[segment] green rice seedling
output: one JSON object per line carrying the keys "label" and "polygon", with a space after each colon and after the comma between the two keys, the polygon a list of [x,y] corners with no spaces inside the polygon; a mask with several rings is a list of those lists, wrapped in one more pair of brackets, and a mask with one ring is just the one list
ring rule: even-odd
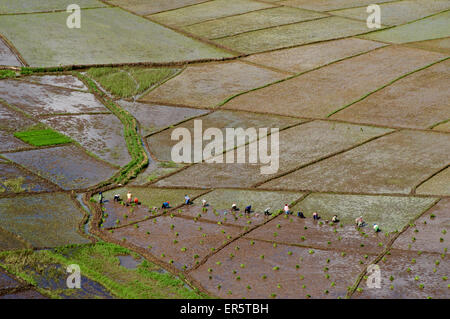
{"label": "green rice seedling", "polygon": [[248,223],[246,224],[251,224],[253,222],[250,220],[246,222]]}
{"label": "green rice seedling", "polygon": [[170,261],[169,259],[169,264],[173,264],[174,261],[171,259]]}
{"label": "green rice seedling", "polygon": [[254,245],[255,242],[252,240],[250,241],[250,245]]}
{"label": "green rice seedling", "polygon": [[345,257],[346,255],[345,251],[344,253],[343,251],[341,254],[342,257]]}
{"label": "green rice seedling", "polygon": [[274,268],[273,266],[273,270],[275,270],[275,271],[280,269],[279,266],[275,266]]}
{"label": "green rice seedling", "polygon": [[178,243],[178,240],[174,239],[176,240],[173,240],[173,243],[176,244]]}
{"label": "green rice seedling", "polygon": [[363,289],[361,288],[357,288],[357,292],[361,293],[362,291],[363,293]]}
{"label": "green rice seedling", "polygon": [[221,230],[221,233],[224,234],[225,234],[225,230]]}
{"label": "green rice seedling", "polygon": [[328,275],[327,273],[325,276],[326,279],[329,279],[330,277],[329,273]]}
{"label": "green rice seedling", "polygon": [[420,249],[417,253],[419,256],[423,253]]}
{"label": "green rice seedling", "polygon": [[237,280],[239,281],[241,279],[240,276],[237,276],[236,279]]}
{"label": "green rice seedling", "polygon": [[230,253],[230,258],[233,258],[234,256],[234,254],[232,253]]}
{"label": "green rice seedling", "polygon": [[281,284],[277,284],[277,288],[280,289],[282,288]]}
{"label": "green rice seedling", "polygon": [[260,278],[265,279],[268,277],[266,275],[261,275],[263,276]]}
{"label": "green rice seedling", "polygon": [[196,253],[193,257],[194,259],[198,259],[200,256],[197,254]]}
{"label": "green rice seedling", "polygon": [[264,255],[260,255],[260,259],[264,259]]}
{"label": "green rice seedling", "polygon": [[419,276],[415,276],[414,280],[417,281],[419,280]]}
{"label": "green rice seedling", "polygon": [[128,217],[127,213],[126,215],[125,213],[124,218],[127,219]]}
{"label": "green rice seedling", "polygon": [[309,228],[306,226],[304,226],[304,229],[307,230]]}
{"label": "green rice seedling", "polygon": [[125,236],[124,238],[123,236],[122,241],[125,242],[126,240]]}
{"label": "green rice seedling", "polygon": [[200,240],[200,244],[203,245],[204,244],[204,240]]}
{"label": "green rice seedling", "polygon": [[161,257],[164,258],[165,256],[165,254],[163,253],[161,253]]}
{"label": "green rice seedling", "polygon": [[228,295],[232,295],[232,291],[230,290],[226,293],[228,293]]}
{"label": "green rice seedling", "polygon": [[231,235],[227,235],[227,239],[231,239],[233,237]]}
{"label": "green rice seedling", "polygon": [[420,231],[417,229],[415,229],[414,232],[417,233]]}
{"label": "green rice seedling", "polygon": [[303,284],[302,287],[302,289],[306,289],[306,285]]}
{"label": "green rice seedling", "polygon": [[330,292],[328,290],[324,290],[324,293],[327,294]]}
{"label": "green rice seedling", "polygon": [[437,261],[436,259],[435,264],[437,267],[440,263],[440,261],[438,260]]}
{"label": "green rice seedling", "polygon": [[445,235],[447,232],[444,228],[441,232],[441,233]]}
{"label": "green rice seedling", "polygon": [[214,249],[216,248],[212,247],[209,249],[213,252],[216,250]]}
{"label": "green rice seedling", "polygon": [[208,268],[208,272],[212,273],[211,272],[214,270],[212,268]]}
{"label": "green rice seedling", "polygon": [[407,272],[411,272],[411,268],[409,266],[406,270]]}
{"label": "green rice seedling", "polygon": [[237,246],[235,248],[236,251],[240,250],[240,248],[241,247]]}
{"label": "green rice seedling", "polygon": [[311,298],[311,296],[312,295],[308,294],[307,293],[306,298],[310,299],[308,298]]}
{"label": "green rice seedling", "polygon": [[181,250],[183,252],[184,252],[188,249],[186,247],[182,247]]}
{"label": "green rice seedling", "polygon": [[178,231],[177,233],[176,231],[175,236],[177,236],[178,238],[179,234]]}
{"label": "green rice seedling", "polygon": [[133,226],[137,229],[140,227],[138,226],[140,225],[136,224]]}
{"label": "green rice seedling", "polygon": [[394,277],[391,275],[389,278],[389,279],[391,282],[394,281]]}
{"label": "green rice seedling", "polygon": [[245,268],[245,264],[240,264],[241,269],[242,268]]}
{"label": "green rice seedling", "polygon": [[447,276],[443,276],[442,279],[443,281],[447,281],[448,277]]}
{"label": "green rice seedling", "polygon": [[326,263],[330,263],[330,259],[328,257],[326,260]]}
{"label": "green rice seedling", "polygon": [[336,283],[335,285],[335,282],[331,282],[330,286],[333,287],[335,287]]}
{"label": "green rice seedling", "polygon": [[219,290],[223,287],[219,284],[218,286],[217,286],[218,291]]}
{"label": "green rice seedling", "polygon": [[415,264],[416,263],[416,259],[413,258],[411,261],[412,264]]}
{"label": "green rice seedling", "polygon": [[279,224],[276,225],[277,228],[281,228],[281,225]]}
{"label": "green rice seedling", "polygon": [[221,265],[223,263],[219,261],[216,262],[217,265]]}
{"label": "green rice seedling", "polygon": [[360,247],[364,247],[364,243],[363,245],[361,242]]}
{"label": "green rice seedling", "polygon": [[338,237],[339,242],[342,238],[341,236],[338,236]]}
{"label": "green rice seedling", "polygon": [[327,244],[330,245],[331,245],[331,241],[328,241]]}
{"label": "green rice seedling", "polygon": [[423,289],[424,288],[424,284],[419,284],[419,289]]}
{"label": "green rice seedling", "polygon": [[152,249],[152,246],[150,245],[147,246],[148,249]]}
{"label": "green rice seedling", "polygon": [[314,254],[314,250],[311,249],[307,252],[310,254]]}
{"label": "green rice seedling", "polygon": [[301,236],[301,240],[304,241],[305,239],[305,237],[303,236]]}
{"label": "green rice seedling", "polygon": [[204,233],[200,236],[204,237],[208,236]]}
{"label": "green rice seedling", "polygon": [[175,225],[171,224],[170,227],[172,229],[176,228],[175,227]]}
{"label": "green rice seedling", "polygon": [[383,245],[382,241],[381,243],[380,241],[378,244],[379,247],[382,247]]}
{"label": "green rice seedling", "polygon": [[394,285],[390,285],[390,290],[394,290]]}
{"label": "green rice seedling", "polygon": [[301,275],[299,276],[300,280],[303,280],[305,278],[303,277],[305,276]]}
{"label": "green rice seedling", "polygon": [[430,219],[434,219],[436,216],[437,215],[431,214],[430,217]]}
{"label": "green rice seedling", "polygon": [[288,254],[290,256],[292,256],[293,252],[292,254],[292,251],[289,251]]}
{"label": "green rice seedling", "polygon": [[146,234],[149,235],[150,235],[150,231],[147,231]]}
{"label": "green rice seedling", "polygon": [[444,242],[444,240],[441,236],[440,241],[440,242]]}
{"label": "green rice seedling", "polygon": [[277,247],[277,243],[273,243],[273,247],[276,248]]}
{"label": "green rice seedling", "polygon": [[272,293],[271,296],[272,298],[276,298],[277,295],[274,293]]}
{"label": "green rice seedling", "polygon": [[277,237],[278,235],[277,231],[276,233],[275,231],[273,234],[274,237]]}
{"label": "green rice seedling", "polygon": [[324,267],[323,270],[325,272],[326,272],[330,269],[328,267]]}
{"label": "green rice seedling", "polygon": [[299,263],[298,265],[297,263],[295,267],[297,268],[295,269],[297,269],[301,268],[300,267]]}

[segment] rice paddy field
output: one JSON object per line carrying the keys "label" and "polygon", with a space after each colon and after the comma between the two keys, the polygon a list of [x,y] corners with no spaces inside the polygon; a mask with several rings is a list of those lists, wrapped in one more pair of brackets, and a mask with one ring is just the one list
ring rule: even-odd
{"label": "rice paddy field", "polygon": [[[449,0],[78,0],[81,28],[68,27],[70,1],[0,0],[0,299],[412,299],[448,299],[450,295],[449,277],[450,185],[450,47]],[[78,290],[67,286],[68,265],[80,266],[82,286]],[[380,28],[370,28],[366,22],[369,4],[380,5]],[[375,266],[378,286],[372,286]]]}

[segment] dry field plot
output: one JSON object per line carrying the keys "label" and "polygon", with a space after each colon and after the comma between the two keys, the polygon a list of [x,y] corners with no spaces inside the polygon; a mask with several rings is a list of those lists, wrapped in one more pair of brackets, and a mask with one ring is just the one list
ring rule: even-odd
{"label": "dry field plot", "polygon": [[307,298],[329,298],[346,297],[347,287],[352,285],[354,281],[365,265],[358,262],[363,258],[363,254],[349,252],[342,256],[342,251],[321,250],[280,244],[274,247],[272,243],[242,238],[229,245],[207,260],[207,262],[189,274],[202,283],[205,288],[221,298],[294,298],[298,299]]}
{"label": "dry field plot", "polygon": [[228,109],[235,109],[304,117],[325,117],[338,109],[356,101],[371,92],[408,73],[445,58],[443,54],[402,47],[389,46],[321,68],[292,79],[241,95],[228,102],[224,107]]}
{"label": "dry field plot", "polygon": [[0,40],[0,65],[11,66],[22,66],[22,64],[11,50],[5,43],[1,38]]}
{"label": "dry field plot", "polygon": [[303,8],[316,11],[329,11],[348,8],[358,7],[362,6],[367,7],[368,5],[376,3],[377,4],[394,1],[396,0],[338,0],[340,1],[332,0],[290,0],[278,1],[272,0],[268,2],[276,2],[278,4],[295,7]]}
{"label": "dry field plot", "polygon": [[85,152],[78,147],[71,145],[61,147],[37,149],[19,152],[2,154],[4,157],[28,169],[60,186],[63,190],[78,189],[83,189],[97,184],[111,177],[115,171],[113,167],[101,161],[88,156]]}
{"label": "dry field plot", "polygon": [[450,55],[450,38],[448,37],[446,38],[445,38],[430,40],[421,41],[408,43],[405,45],[412,47],[414,47],[430,51],[440,52],[445,54]]}
{"label": "dry field plot", "polygon": [[207,113],[208,111],[199,109],[169,106],[154,104],[150,104],[135,102],[130,102],[123,100],[117,102],[120,106],[129,112],[139,121],[141,133],[144,137],[164,128],[178,123],[187,119]]}
{"label": "dry field plot", "polygon": [[353,122],[375,124],[384,126],[414,128],[420,128],[425,129],[435,124],[447,119],[450,115],[450,93],[448,89],[450,82],[450,60],[446,60],[421,71],[414,73],[371,95],[365,99],[356,103],[332,116],[331,118],[336,119]]}
{"label": "dry field plot", "polygon": [[[269,128],[268,133],[270,133],[270,128],[277,128],[282,129],[292,125],[299,124],[302,120],[279,116],[271,116],[260,114],[255,114],[243,112],[229,111],[218,111],[199,118],[204,132],[209,128],[218,128],[222,131],[224,138],[226,135],[226,128],[242,128],[245,130],[248,128],[254,128],[258,131],[259,128]],[[178,128],[184,128],[188,129],[193,137],[198,139],[194,142],[202,143],[202,150],[210,141],[202,141],[202,136],[194,136],[194,123],[195,119],[183,123],[175,127],[150,136],[147,140],[151,151],[159,160],[170,161],[173,146],[179,142],[178,140],[171,140],[171,135],[174,130]],[[243,142],[235,140],[235,146],[241,146]],[[249,141],[247,137],[243,143],[253,142],[254,138]],[[223,150],[228,150],[226,144],[224,141],[223,146]],[[194,155],[192,153],[192,162]],[[258,137],[261,138],[260,134]]]}
{"label": "dry field plot", "polygon": [[206,64],[190,66],[179,75],[153,90],[147,95],[142,98],[142,100],[162,104],[177,104],[200,107],[214,107],[225,99],[234,95],[287,77],[285,74],[237,61],[225,63]]}
{"label": "dry field plot", "polygon": [[241,14],[252,11],[275,7],[275,5],[251,0],[215,0],[202,3],[200,4],[156,14],[149,16],[152,20],[171,26],[177,26],[177,27],[190,25],[210,20]]}
{"label": "dry field plot", "polygon": [[375,49],[386,45],[386,44],[354,38],[346,38],[302,46],[286,49],[278,50],[270,52],[251,55],[247,57],[243,58],[243,60],[267,66],[288,72],[297,73],[305,72],[330,63]]}
{"label": "dry field plot", "polygon": [[354,298],[424,298],[428,297],[437,298],[448,298],[450,295],[448,291],[448,276],[450,272],[447,249],[450,238],[448,232],[450,228],[450,201],[444,198],[425,214],[414,222],[394,243],[390,252],[379,264],[382,276],[381,289],[367,289],[365,279],[359,285],[364,291],[353,295]]}
{"label": "dry field plot", "polygon": [[287,47],[347,37],[360,34],[367,33],[367,28],[366,23],[361,22],[339,17],[328,17],[326,18],[303,22],[249,32],[215,40],[215,42],[226,47],[236,51],[248,54],[267,51]]}
{"label": "dry field plot", "polygon": [[22,80],[40,84],[49,85],[70,89],[87,91],[88,90],[84,83],[74,76],[70,75],[41,75],[39,76],[27,76]]}
{"label": "dry field plot", "polygon": [[11,80],[0,80],[0,95],[3,100],[12,105],[21,109],[25,112],[29,113],[35,116],[45,115],[43,114],[78,113],[107,112],[110,111],[98,101],[93,94],[44,85],[40,85],[21,81]]}
{"label": "dry field plot", "polygon": [[171,217],[166,215],[144,221],[134,225],[116,229],[110,235],[115,239],[145,249],[154,256],[174,266],[179,269],[190,269],[205,256],[229,240],[227,236],[235,237],[242,231],[242,227],[219,225],[216,223],[200,221],[196,221],[191,218],[175,217]]}
{"label": "dry field plot", "polygon": [[265,9],[243,14],[199,23],[184,27],[184,30],[193,34],[210,39],[216,39],[235,35],[251,31],[283,25],[326,17],[326,15],[310,11],[293,8],[283,7]]}
{"label": "dry field plot", "polygon": [[112,114],[99,114],[95,115],[54,116],[43,119],[42,122],[56,130],[70,137],[81,145],[90,152],[94,154],[103,160],[112,164],[120,166],[126,165],[131,159],[125,141],[123,134],[123,128],[122,124],[118,118]]}
{"label": "dry field plot", "polygon": [[78,226],[82,219],[83,215],[79,208],[73,203],[69,195],[61,193],[54,193],[50,194],[45,194],[26,196],[17,196],[13,198],[0,198],[0,219],[2,228],[21,237],[35,247],[53,247],[76,243],[86,243],[90,242],[78,233]]}
{"label": "dry field plot", "polygon": [[450,151],[450,143],[446,133],[411,131],[405,130],[388,135],[343,153],[314,164],[275,180],[270,181],[262,186],[267,188],[301,190],[305,189],[317,191],[349,192],[356,193],[396,193],[409,194],[413,188],[433,174],[448,165],[448,155]]}
{"label": "dry field plot", "polygon": [[[406,0],[402,1],[391,2],[379,4],[381,11],[381,24],[389,26],[403,24],[435,14],[445,10],[450,9],[450,3],[446,0]],[[366,10],[368,6],[363,6],[362,7],[333,11],[330,14],[366,21],[368,14]]]}
{"label": "dry field plot", "polygon": [[183,7],[201,3],[209,1],[207,0],[105,0],[112,5],[115,5],[137,14],[143,16],[155,13],[176,9]]}
{"label": "dry field plot", "polygon": [[446,169],[432,177],[432,178],[426,181],[422,184],[415,190],[416,194],[427,195],[450,196],[450,168],[446,168]]}
{"label": "dry field plot", "polygon": [[[0,14],[9,14],[32,13],[45,12],[62,11],[66,11],[67,6],[74,2],[70,0],[51,0],[41,1],[19,0],[0,0]],[[93,8],[106,7],[106,5],[100,1],[94,0],[77,0],[77,5],[84,9],[87,8]]]}
{"label": "dry field plot", "polygon": [[364,36],[363,37],[367,39],[378,41],[394,43],[405,43],[442,38],[450,36],[450,29],[448,26],[448,21],[450,17],[450,10],[424,19],[422,19],[411,23],[380,31],[374,32]]}
{"label": "dry field plot", "polygon": [[[321,121],[312,121],[280,132],[279,141],[280,141],[279,150],[280,158],[278,174],[285,173],[302,165],[307,164],[354,146],[391,131],[387,129]],[[192,166],[176,174],[157,182],[157,186],[180,186],[189,187],[188,185],[213,188],[220,187],[250,187],[276,176],[275,174],[261,175],[260,170],[261,164],[253,164],[225,163],[221,164],[211,163],[201,163]],[[248,146],[243,146],[231,152],[235,153],[245,147],[245,151],[248,157]],[[278,188],[283,189],[289,186],[279,183]]]}
{"label": "dry field plot", "polygon": [[446,132],[450,132],[450,120],[445,120],[447,121],[434,127],[433,126],[433,130]]}
{"label": "dry field plot", "polygon": [[160,25],[117,8],[102,8],[82,10],[83,26],[79,29],[70,29],[66,27],[67,12],[46,13],[2,16],[0,20],[0,28],[3,34],[18,50],[29,64],[33,66],[82,65],[117,63],[162,62],[185,61],[207,59],[219,59],[233,56],[229,53],[215,47],[187,37]]}
{"label": "dry field plot", "polygon": [[24,240],[20,240],[17,236],[12,233],[0,228],[0,252],[3,251],[14,250],[19,249],[23,249],[30,248],[27,246],[29,246]]}

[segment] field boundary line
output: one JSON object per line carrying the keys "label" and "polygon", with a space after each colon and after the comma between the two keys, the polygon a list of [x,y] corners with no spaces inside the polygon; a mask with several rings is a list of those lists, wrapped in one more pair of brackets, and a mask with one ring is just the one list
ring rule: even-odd
{"label": "field boundary line", "polygon": [[[262,226],[263,226],[273,220],[282,215],[282,213],[278,213],[278,214],[269,217],[268,219],[261,223],[251,227],[244,227],[244,231],[234,237],[225,243],[220,246],[212,252],[208,253],[199,263],[195,265],[189,270],[186,272],[190,273],[194,271],[207,262],[209,258],[216,254],[223,249],[232,243],[242,238],[249,233],[254,230]],[[302,200],[309,195],[307,192],[306,194],[303,194],[295,201],[298,202]]]}
{"label": "field boundary line", "polygon": [[394,79],[380,87],[368,93],[367,93],[358,99],[348,104],[343,106],[328,114],[327,117],[330,117],[347,108],[365,99],[371,95],[378,92],[404,78],[408,77],[408,76],[413,74],[424,70],[434,65],[445,61],[449,59],[450,59],[450,57],[445,57],[447,58],[444,58],[427,65],[420,68],[404,74]]}
{"label": "field boundary line", "polygon": [[[405,231],[409,229],[410,224],[414,224],[417,220],[428,212],[437,205],[437,203],[442,199],[437,199],[420,213],[409,221],[403,228],[403,229],[396,233],[394,235],[386,245],[385,243],[385,248],[375,259],[371,261],[369,265],[378,264],[387,253],[391,250],[394,243]],[[362,271],[357,277],[353,285],[349,287],[348,291],[346,295],[346,299],[350,299],[353,295],[362,281],[367,272],[368,265]]]}
{"label": "field boundary line", "polygon": [[299,170],[330,158],[347,152],[351,150],[373,141],[391,134],[398,132],[398,130],[392,130],[376,136],[375,136],[364,141],[341,150],[321,157],[308,163],[303,164],[293,168],[287,171],[272,177],[264,181],[259,182],[252,185],[252,188],[256,188],[274,180],[285,176]]}
{"label": "field boundary line", "polygon": [[[410,195],[416,195],[416,192],[417,188],[418,188],[425,183],[440,173],[444,171],[450,167],[450,164],[447,164],[447,165],[440,169],[435,172],[434,172],[411,189]],[[441,197],[440,195],[436,195],[436,196]]]}

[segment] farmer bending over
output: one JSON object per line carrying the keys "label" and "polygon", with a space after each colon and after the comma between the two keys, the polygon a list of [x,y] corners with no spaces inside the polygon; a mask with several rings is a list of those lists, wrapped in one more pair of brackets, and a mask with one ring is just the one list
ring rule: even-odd
{"label": "farmer bending over", "polygon": [[247,206],[245,209],[245,213],[250,214],[251,212],[251,205]]}

